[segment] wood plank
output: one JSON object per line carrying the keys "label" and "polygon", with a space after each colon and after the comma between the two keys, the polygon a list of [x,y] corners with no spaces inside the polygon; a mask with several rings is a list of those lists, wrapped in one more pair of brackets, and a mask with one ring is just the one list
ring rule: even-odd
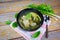
{"label": "wood plank", "polygon": [[38,1],[31,1],[33,2],[29,1],[27,1],[19,2],[21,1],[17,2],[5,3],[0,3],[0,15],[1,13],[12,12],[19,12],[21,8],[22,10],[24,7],[25,6],[32,3],[39,4],[43,3],[43,2],[47,4],[49,4],[53,7],[54,11],[57,10],[56,12],[60,12],[59,8],[60,10],[60,2],[59,1],[55,1],[57,2],[50,0],[52,1],[42,1],[44,2]]}

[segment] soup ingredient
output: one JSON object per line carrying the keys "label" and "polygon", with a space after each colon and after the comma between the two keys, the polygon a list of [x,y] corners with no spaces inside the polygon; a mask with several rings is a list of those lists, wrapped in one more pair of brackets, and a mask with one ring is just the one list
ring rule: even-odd
{"label": "soup ingredient", "polygon": [[27,14],[22,16],[21,18],[20,16],[19,23],[20,23],[22,28],[24,29],[31,30],[37,29],[39,27],[41,19],[38,14],[37,14],[33,12],[31,12],[27,13]]}
{"label": "soup ingredient", "polygon": [[35,32],[32,36],[33,38],[37,38],[40,34],[42,32],[39,31]]}
{"label": "soup ingredient", "polygon": [[13,28],[16,28],[18,26],[17,22],[14,22],[12,25]]}
{"label": "soup ingredient", "polygon": [[31,23],[31,26],[36,26],[36,23]]}
{"label": "soup ingredient", "polygon": [[29,21],[27,20],[23,20],[23,21],[25,28],[29,28]]}
{"label": "soup ingredient", "polygon": [[8,25],[12,24],[11,23],[10,19],[9,21],[8,19],[5,23]]}
{"label": "soup ingredient", "polygon": [[27,18],[25,19],[30,19],[32,15],[30,14],[32,13],[28,13],[25,17]]}
{"label": "soup ingredient", "polygon": [[44,4],[34,5],[36,4],[31,4],[27,6],[29,7],[27,8],[33,8],[39,10],[42,14],[50,16],[55,16],[53,9],[50,5]]}

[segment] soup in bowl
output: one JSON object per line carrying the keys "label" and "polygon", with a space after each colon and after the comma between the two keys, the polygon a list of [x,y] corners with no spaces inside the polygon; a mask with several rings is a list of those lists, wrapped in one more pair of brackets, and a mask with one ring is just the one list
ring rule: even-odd
{"label": "soup in bowl", "polygon": [[25,9],[19,12],[17,16],[17,22],[20,28],[21,28],[28,31],[32,31],[36,30],[42,26],[40,25],[42,25],[44,20],[43,16],[38,10],[30,8],[26,8],[28,9]]}

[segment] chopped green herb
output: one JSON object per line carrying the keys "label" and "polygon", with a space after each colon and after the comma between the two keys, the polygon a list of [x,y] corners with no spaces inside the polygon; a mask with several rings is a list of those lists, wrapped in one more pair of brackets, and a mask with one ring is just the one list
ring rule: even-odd
{"label": "chopped green herb", "polygon": [[40,34],[40,31],[36,32],[32,35],[33,38],[37,38]]}
{"label": "chopped green herb", "polygon": [[29,13],[26,15],[26,19],[32,18],[30,17],[32,16],[31,13]]}
{"label": "chopped green herb", "polygon": [[12,21],[8,20],[5,22],[7,25],[11,24],[11,22]]}
{"label": "chopped green herb", "polygon": [[18,26],[17,22],[14,22],[12,25],[13,28],[16,28]]}

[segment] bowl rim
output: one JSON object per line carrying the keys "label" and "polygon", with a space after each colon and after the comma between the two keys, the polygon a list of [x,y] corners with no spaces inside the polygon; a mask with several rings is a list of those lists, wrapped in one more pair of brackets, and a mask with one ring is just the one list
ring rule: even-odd
{"label": "bowl rim", "polygon": [[[24,30],[29,31],[34,31],[41,27],[43,25],[44,19],[43,14],[39,11],[35,9],[31,8],[27,8],[22,10],[18,13],[16,20],[18,24],[18,26]],[[23,15],[23,13],[30,11],[28,12],[34,12],[40,16],[41,20],[39,27],[37,27],[37,28],[33,30],[29,30],[23,29],[23,26],[22,28],[19,22],[19,17]]]}

